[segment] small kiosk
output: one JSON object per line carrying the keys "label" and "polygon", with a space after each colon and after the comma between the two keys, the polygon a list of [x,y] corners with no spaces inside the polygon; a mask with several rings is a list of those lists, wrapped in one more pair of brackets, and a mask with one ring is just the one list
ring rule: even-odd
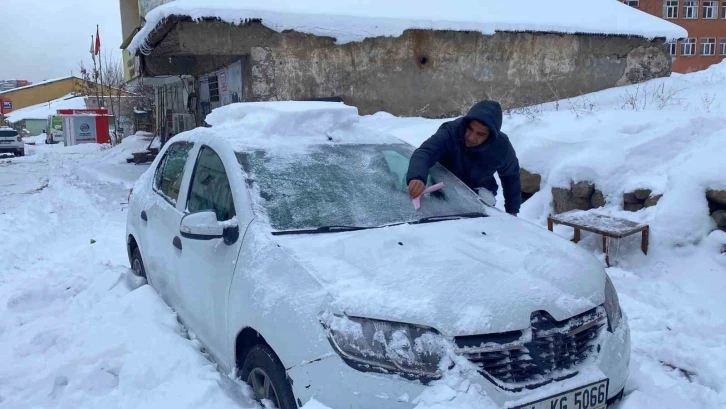
{"label": "small kiosk", "polygon": [[62,117],[62,121],[63,139],[65,146],[71,146],[79,144],[90,143],[106,144],[110,143],[109,122],[110,116],[107,109],[103,108],[99,109],[65,109],[57,110],[57,115]]}

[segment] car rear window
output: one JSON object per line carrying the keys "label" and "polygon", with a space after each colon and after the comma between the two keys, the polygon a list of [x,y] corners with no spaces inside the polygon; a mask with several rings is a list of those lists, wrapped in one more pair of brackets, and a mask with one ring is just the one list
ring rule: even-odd
{"label": "car rear window", "polygon": [[19,135],[17,131],[13,130],[0,130],[0,137],[15,137]]}

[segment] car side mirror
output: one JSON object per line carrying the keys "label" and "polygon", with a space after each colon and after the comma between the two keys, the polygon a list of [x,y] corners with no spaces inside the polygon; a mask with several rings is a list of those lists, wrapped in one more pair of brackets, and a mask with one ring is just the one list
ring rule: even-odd
{"label": "car side mirror", "polygon": [[239,236],[239,228],[237,224],[228,222],[222,223],[218,222],[215,211],[201,211],[186,215],[182,218],[180,226],[180,233],[182,237],[197,240],[209,240],[223,238],[225,244],[229,245],[235,243]]}
{"label": "car side mirror", "polygon": [[193,213],[184,216],[181,221],[180,228],[180,232],[182,237],[190,239],[203,240],[209,240],[223,237],[224,230],[223,226],[218,223],[215,212],[211,211],[203,211],[199,212]]}

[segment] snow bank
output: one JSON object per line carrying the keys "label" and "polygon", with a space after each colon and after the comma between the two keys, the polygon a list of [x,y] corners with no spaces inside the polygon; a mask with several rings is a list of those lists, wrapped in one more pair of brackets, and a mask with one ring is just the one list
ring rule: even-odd
{"label": "snow bank", "polygon": [[687,37],[686,29],[613,0],[593,0],[585,2],[577,0],[552,0],[545,2],[534,0],[525,0],[514,3],[491,0],[454,0],[447,2],[433,1],[401,0],[394,2],[382,0],[352,1],[309,0],[304,2],[288,0],[270,0],[263,3],[253,0],[179,0],[157,7],[146,15],[146,24],[132,40],[128,49],[132,53],[146,49],[145,39],[164,18],[175,15],[188,16],[196,20],[204,18],[218,18],[232,24],[239,24],[246,19],[260,18],[266,27],[279,32],[290,30],[335,38],[339,44],[381,36],[399,36],[408,29],[479,31],[485,34],[493,34],[498,31],[527,31],[641,36],[646,38],[663,37],[670,39]]}

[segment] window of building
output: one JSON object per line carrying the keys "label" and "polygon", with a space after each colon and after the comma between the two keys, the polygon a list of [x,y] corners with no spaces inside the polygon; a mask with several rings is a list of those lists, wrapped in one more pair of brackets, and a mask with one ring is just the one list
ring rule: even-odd
{"label": "window of building", "polygon": [[716,19],[718,16],[718,2],[716,1],[704,1],[703,4],[703,18],[706,19]]}
{"label": "window of building", "polygon": [[681,56],[691,56],[695,55],[696,47],[696,38],[689,38],[681,41]]}
{"label": "window of building", "polygon": [[668,43],[669,47],[669,51],[671,56],[676,56],[677,52],[677,41],[673,40],[675,41],[671,41]]}
{"label": "window of building", "polygon": [[685,19],[698,19],[698,0],[685,0],[683,10],[684,10],[683,17]]}
{"label": "window of building", "polygon": [[722,56],[726,56],[726,38],[721,38],[720,41],[720,55]]}
{"label": "window of building", "polygon": [[701,41],[701,55],[712,56],[710,55],[715,55],[715,50],[716,38],[702,38]]}
{"label": "window of building", "polygon": [[679,0],[666,0],[665,4],[664,17],[668,19],[677,19],[678,17],[679,4]]}
{"label": "window of building", "polygon": [[721,13],[721,17],[722,19],[726,19],[726,1],[723,1],[722,4]]}
{"label": "window of building", "polygon": [[220,101],[219,90],[218,77],[219,76],[215,75],[209,77],[209,98],[210,102],[218,102]]}
{"label": "window of building", "polygon": [[637,8],[639,7],[639,0],[620,0],[627,5],[632,7]]}

